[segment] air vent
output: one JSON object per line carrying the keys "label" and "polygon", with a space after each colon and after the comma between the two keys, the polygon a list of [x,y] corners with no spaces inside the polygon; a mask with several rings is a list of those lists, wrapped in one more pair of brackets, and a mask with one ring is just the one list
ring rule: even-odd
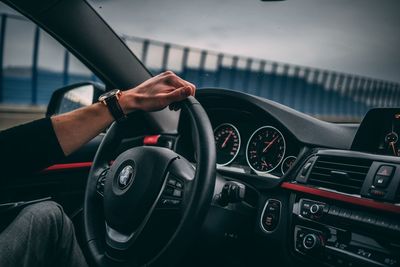
{"label": "air vent", "polygon": [[373,161],[356,158],[350,158],[327,156],[319,156],[311,170],[308,179],[308,184],[336,190],[342,192],[353,194],[359,194],[363,183]]}

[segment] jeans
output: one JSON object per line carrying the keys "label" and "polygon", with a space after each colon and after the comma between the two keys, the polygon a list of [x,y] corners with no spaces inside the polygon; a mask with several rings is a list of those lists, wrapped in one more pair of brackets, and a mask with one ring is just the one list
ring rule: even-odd
{"label": "jeans", "polygon": [[22,266],[20,267],[43,266],[48,266],[67,267],[71,266],[84,267],[88,266],[81,250],[77,242],[75,235],[74,227],[71,221],[64,212],[61,206],[50,201],[35,204],[24,208],[10,225],[4,231],[0,233],[0,266],[5,267]]}

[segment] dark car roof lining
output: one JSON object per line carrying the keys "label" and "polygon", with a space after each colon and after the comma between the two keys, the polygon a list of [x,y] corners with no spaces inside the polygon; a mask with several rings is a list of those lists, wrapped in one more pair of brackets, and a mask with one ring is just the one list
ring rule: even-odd
{"label": "dark car roof lining", "polygon": [[[111,28],[95,11],[86,1],[82,0],[4,0],[2,1],[32,20],[62,44],[106,84],[107,88],[118,88],[125,89],[135,87],[152,76],[150,72],[145,67]],[[177,119],[178,113],[173,113],[166,109],[160,112],[147,113],[148,117],[155,129],[157,129],[162,132],[176,132]]]}

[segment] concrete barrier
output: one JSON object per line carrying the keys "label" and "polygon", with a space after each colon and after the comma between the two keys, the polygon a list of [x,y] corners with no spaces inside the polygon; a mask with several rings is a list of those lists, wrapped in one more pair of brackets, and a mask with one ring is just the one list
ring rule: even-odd
{"label": "concrete barrier", "polygon": [[43,106],[35,106],[13,105],[0,105],[0,130],[2,130],[21,124],[45,117],[46,108]]}

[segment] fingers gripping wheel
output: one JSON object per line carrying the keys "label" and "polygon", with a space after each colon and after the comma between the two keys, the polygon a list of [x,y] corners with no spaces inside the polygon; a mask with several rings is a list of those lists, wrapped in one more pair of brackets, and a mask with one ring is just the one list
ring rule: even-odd
{"label": "fingers gripping wheel", "polygon": [[[198,161],[195,168],[186,159],[172,151],[165,148],[153,147],[137,147],[129,149],[121,154],[115,159],[111,158],[121,140],[121,125],[113,124],[105,136],[96,154],[89,176],[86,189],[84,205],[84,233],[88,248],[89,258],[95,266],[169,266],[174,264],[173,258],[177,260],[194,236],[198,232],[211,201],[215,180],[216,155],[212,128],[205,112],[201,106],[192,96],[182,102],[182,112],[186,112],[191,122],[193,135],[193,143]],[[98,180],[107,168],[109,160],[115,160],[106,174],[103,194],[98,194]]]}

